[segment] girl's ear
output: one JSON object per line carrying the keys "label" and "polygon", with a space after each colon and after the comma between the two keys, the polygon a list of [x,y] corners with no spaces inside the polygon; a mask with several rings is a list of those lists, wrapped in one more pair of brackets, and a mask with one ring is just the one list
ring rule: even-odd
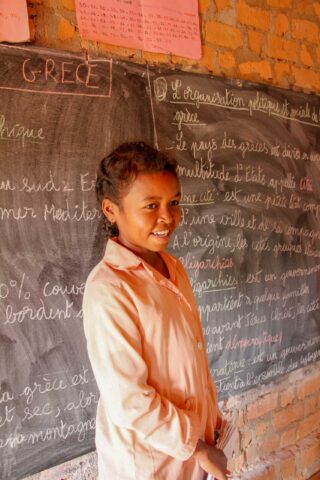
{"label": "girl's ear", "polygon": [[117,205],[109,199],[108,198],[104,198],[102,202],[102,209],[103,213],[112,224],[115,223],[116,219]]}

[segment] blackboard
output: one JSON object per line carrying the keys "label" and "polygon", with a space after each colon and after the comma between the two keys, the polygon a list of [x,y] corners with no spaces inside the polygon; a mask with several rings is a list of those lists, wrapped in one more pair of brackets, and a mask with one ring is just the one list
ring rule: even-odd
{"label": "blackboard", "polygon": [[211,368],[221,398],[248,390],[317,360],[320,352],[319,280],[320,260],[320,181],[320,98],[258,85],[194,74],[146,67],[112,60],[38,49],[1,45],[0,50],[0,213],[1,235],[0,276],[0,478],[16,480],[94,449],[94,421],[98,392],[88,360],[82,326],[81,302],[86,275],[103,254],[104,244],[101,215],[93,193],[96,163],[109,151],[123,141],[143,139],[175,155],[178,160],[183,195],[181,225],[173,236],[170,249],[184,264],[189,274],[199,306]]}
{"label": "blackboard", "polygon": [[320,359],[320,97],[304,95],[260,85],[214,79],[207,76],[158,71],[149,74],[154,88],[152,100],[156,139],[160,147],[172,150],[179,161],[179,172],[183,188],[181,227],[173,237],[171,250],[180,258],[188,272],[198,302],[202,324],[206,339],[211,371],[221,398],[250,389]]}

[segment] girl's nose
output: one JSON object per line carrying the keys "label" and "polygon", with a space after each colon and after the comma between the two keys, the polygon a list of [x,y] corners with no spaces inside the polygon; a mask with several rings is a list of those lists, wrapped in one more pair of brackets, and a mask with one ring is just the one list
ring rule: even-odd
{"label": "girl's nose", "polygon": [[161,209],[160,214],[158,220],[159,222],[168,223],[168,224],[172,223],[173,219],[172,213],[171,213],[170,209],[166,208],[162,208],[164,209]]}

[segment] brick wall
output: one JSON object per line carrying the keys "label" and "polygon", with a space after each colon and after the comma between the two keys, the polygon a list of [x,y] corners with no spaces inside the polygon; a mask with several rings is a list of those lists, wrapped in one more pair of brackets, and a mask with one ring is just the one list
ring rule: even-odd
{"label": "brick wall", "polygon": [[[131,49],[81,40],[78,33],[75,13],[74,0],[28,0],[29,15],[32,40],[35,45],[72,51],[85,50],[94,55],[103,55],[143,63],[147,62],[179,67],[191,71],[238,78],[306,92],[320,93],[320,2],[303,0],[200,0],[201,23],[203,54],[200,62],[171,55],[149,53]],[[223,408],[226,415],[234,417],[238,427],[236,453],[230,465],[234,473],[234,478],[262,480],[305,480],[320,469],[320,363],[280,378],[276,383],[255,389],[242,396],[233,397],[224,403]],[[29,478],[31,480],[94,480],[96,476],[95,457],[93,453]]]}
{"label": "brick wall", "polygon": [[92,53],[128,59],[138,62],[155,62],[203,73],[210,72],[215,75],[233,77],[257,82],[268,83],[281,87],[310,92],[320,93],[320,1],[302,0],[199,0],[203,50],[203,54],[200,62],[172,55],[157,54],[81,40],[78,33],[75,12],[74,0],[28,0],[32,39],[35,44],[55,48],[74,51],[86,50]]}
{"label": "brick wall", "polygon": [[[221,406],[223,413],[237,424],[237,434],[235,455],[229,463],[233,480],[303,480],[308,479],[315,473],[320,471],[320,361],[312,366],[306,367],[282,377],[276,382],[250,391],[245,394],[229,398]],[[77,458],[76,459],[28,478],[28,480],[96,480],[97,471],[95,453]]]}
{"label": "brick wall", "polygon": [[238,427],[238,435],[235,456],[229,464],[234,474],[234,478],[262,480],[298,480],[306,479],[316,472],[320,471],[320,376],[319,371],[320,363],[310,367],[299,370],[279,379],[276,383],[253,390],[242,396],[232,397],[226,402],[223,408],[225,414],[235,419]]}

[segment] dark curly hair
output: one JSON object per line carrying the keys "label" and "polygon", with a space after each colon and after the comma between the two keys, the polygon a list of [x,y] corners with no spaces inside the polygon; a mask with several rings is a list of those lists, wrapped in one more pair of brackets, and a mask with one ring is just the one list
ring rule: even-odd
{"label": "dark curly hair", "polygon": [[[176,175],[177,163],[175,159],[143,142],[131,142],[122,144],[115,149],[106,157],[102,159],[98,168],[96,180],[96,192],[98,201],[101,207],[103,199],[108,198],[118,205],[122,197],[128,190],[130,186],[139,173],[170,172]],[[118,236],[119,232],[116,224],[111,224],[108,219],[104,216],[104,229],[108,238],[112,236]]]}

